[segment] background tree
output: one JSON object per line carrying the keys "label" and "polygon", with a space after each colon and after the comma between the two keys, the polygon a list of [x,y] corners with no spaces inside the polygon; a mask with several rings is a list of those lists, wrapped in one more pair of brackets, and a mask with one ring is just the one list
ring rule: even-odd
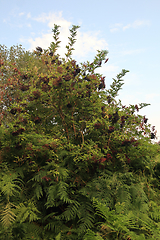
{"label": "background tree", "polygon": [[60,58],[56,51],[59,46],[59,26],[55,25],[53,31],[54,41],[47,50],[37,47],[33,53],[27,52],[20,47],[12,47],[9,51],[2,45],[0,49],[1,91],[0,163],[1,169],[0,175],[1,205],[1,222],[0,229],[1,239],[85,239],[158,239],[160,233],[159,222],[159,204],[157,200],[159,196],[159,164],[155,158],[159,150],[159,146],[151,144],[151,138],[155,138],[155,129],[151,132],[146,118],[138,114],[139,109],[148,104],[123,106],[120,100],[116,101],[116,97],[123,84],[122,78],[128,71],[124,70],[114,79],[109,89],[105,89],[105,77],[95,72],[97,68],[108,61],[106,50],[98,51],[92,63],[88,62],[79,64],[72,58],[72,53],[78,26],[73,26],[70,30],[69,42],[67,46],[66,58]]}

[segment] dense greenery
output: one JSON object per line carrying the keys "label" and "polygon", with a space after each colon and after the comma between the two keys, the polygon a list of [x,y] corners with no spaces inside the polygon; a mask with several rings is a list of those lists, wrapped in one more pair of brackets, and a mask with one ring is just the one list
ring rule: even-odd
{"label": "dense greenery", "polygon": [[60,58],[56,51],[59,46],[59,26],[55,25],[53,31],[54,41],[46,51],[39,47],[33,53],[25,51],[21,46],[13,46],[9,51],[5,46],[0,46],[0,89],[1,93],[0,138],[0,212],[1,216],[0,229],[0,239],[13,239],[62,240],[73,239],[77,240],[126,239],[130,240],[159,239],[160,233],[160,185],[159,181],[160,171],[159,145],[150,143],[155,136],[155,130],[147,122],[147,118],[138,114],[139,110],[148,104],[140,104],[125,106],[116,97],[123,84],[123,77],[127,71],[123,70],[113,81],[109,89],[105,89],[105,77],[94,71],[103,64],[107,64],[107,51],[98,51],[92,63],[88,62],[79,64],[72,58],[72,52],[78,26],[73,26],[71,30],[65,58]]}

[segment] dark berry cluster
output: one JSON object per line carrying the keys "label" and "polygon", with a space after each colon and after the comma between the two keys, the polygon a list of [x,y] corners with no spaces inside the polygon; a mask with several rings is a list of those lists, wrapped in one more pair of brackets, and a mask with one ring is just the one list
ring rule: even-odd
{"label": "dark berry cluster", "polygon": [[105,77],[101,77],[101,83],[99,85],[98,90],[106,88],[105,87]]}
{"label": "dark berry cluster", "polygon": [[138,105],[135,105],[135,109],[136,109],[138,113],[139,110]]}
{"label": "dark berry cluster", "polygon": [[94,126],[95,129],[99,129],[101,127],[101,123],[95,123]]}
{"label": "dark berry cluster", "polygon": [[34,99],[38,99],[41,95],[41,93],[37,90],[35,91],[33,91],[32,94],[34,95]]}
{"label": "dark berry cluster", "polygon": [[48,85],[49,81],[49,78],[47,76],[41,77],[40,75],[39,80],[43,82],[43,83],[47,83]]}
{"label": "dark berry cluster", "polygon": [[144,116],[143,118],[143,122],[146,124],[148,120],[149,119]]}
{"label": "dark berry cluster", "polygon": [[115,128],[114,130],[114,126],[109,126],[108,133],[110,133],[114,132]]}
{"label": "dark berry cluster", "polygon": [[123,141],[122,140],[121,146],[126,146],[130,145],[131,141],[127,139]]}
{"label": "dark berry cluster", "polygon": [[43,51],[41,47],[37,46],[39,47],[36,47],[36,49],[38,52],[42,52]]}
{"label": "dark berry cluster", "polygon": [[34,123],[37,124],[41,122],[41,118],[37,116],[37,117],[34,118]]}
{"label": "dark berry cluster", "polygon": [[64,76],[63,77],[65,81],[70,81],[72,77],[72,75],[68,73]]}
{"label": "dark berry cluster", "polygon": [[21,112],[21,109],[19,108],[12,108],[10,111],[10,113],[14,115],[18,112]]}
{"label": "dark berry cluster", "polygon": [[107,96],[107,100],[108,104],[110,104],[112,100],[110,96]]}
{"label": "dark berry cluster", "polygon": [[152,132],[151,135],[151,139],[155,139],[156,136],[155,133]]}
{"label": "dark berry cluster", "polygon": [[121,116],[121,119],[120,128],[123,128],[125,124],[125,116]]}
{"label": "dark berry cluster", "polygon": [[113,114],[112,119],[112,124],[118,123],[117,122],[119,119],[118,111],[117,111]]}
{"label": "dark berry cluster", "polygon": [[15,147],[15,149],[20,150],[22,149],[22,145],[19,143],[17,143]]}
{"label": "dark berry cluster", "polygon": [[20,88],[20,90],[25,91],[29,90],[29,85],[21,85]]}
{"label": "dark berry cluster", "polygon": [[18,136],[19,134],[23,134],[21,133],[25,131],[25,129],[23,128],[21,128],[16,131],[12,132],[13,137],[14,136]]}
{"label": "dark berry cluster", "polygon": [[111,160],[112,158],[111,153],[110,155],[108,152],[106,156],[107,160]]}
{"label": "dark berry cluster", "polygon": [[24,80],[28,79],[28,75],[26,74],[21,74],[22,79],[26,79]]}
{"label": "dark berry cluster", "polygon": [[69,102],[67,105],[67,109],[68,107],[69,109],[73,107],[72,106]]}

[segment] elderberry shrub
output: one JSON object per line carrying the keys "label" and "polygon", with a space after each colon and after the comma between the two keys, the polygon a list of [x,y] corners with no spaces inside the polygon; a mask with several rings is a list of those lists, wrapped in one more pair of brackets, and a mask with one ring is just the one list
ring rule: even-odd
{"label": "elderberry shrub", "polygon": [[[0,125],[0,166],[2,171],[0,175],[2,196],[0,209],[2,214],[1,228],[1,232],[5,234],[4,238],[22,239],[20,234],[23,229],[25,234],[24,239],[91,239],[96,236],[100,238],[121,239],[147,237],[154,234],[155,239],[159,236],[157,211],[159,211],[159,202],[152,206],[153,198],[158,199],[159,189],[159,178],[160,166],[151,161],[157,150],[151,143],[150,139],[155,139],[156,135],[155,127],[150,130],[146,117],[136,114],[145,104],[125,106],[119,101],[115,100],[123,84],[122,77],[128,72],[123,69],[107,90],[105,77],[97,72],[97,68],[108,62],[107,51],[99,51],[92,62],[78,63],[72,57],[72,53],[77,27],[73,26],[69,43],[66,47],[67,51],[63,59],[56,52],[59,45],[59,28],[56,24],[53,33],[53,41],[47,51],[38,46],[33,54],[20,49],[9,52],[2,51],[0,46],[0,76],[1,80]],[[144,214],[139,215],[137,221],[137,209]],[[8,219],[8,213],[14,217]],[[109,226],[105,226],[106,218]],[[158,187],[154,189],[155,181]],[[7,222],[7,226],[2,227]]]}

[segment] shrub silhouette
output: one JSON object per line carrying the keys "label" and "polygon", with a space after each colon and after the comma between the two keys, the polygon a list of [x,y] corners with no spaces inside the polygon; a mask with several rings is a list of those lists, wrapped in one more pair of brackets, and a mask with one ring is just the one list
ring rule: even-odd
{"label": "shrub silhouette", "polygon": [[124,70],[114,79],[109,89],[105,89],[105,77],[94,71],[108,61],[106,50],[98,51],[92,63],[88,62],[80,64],[71,58],[78,26],[73,25],[70,31],[69,43],[66,47],[67,51],[66,58],[62,58],[55,52],[59,46],[59,26],[55,25],[53,31],[54,41],[46,51],[38,46],[33,53],[25,51],[19,46],[10,48],[10,53],[4,46],[0,46],[1,92],[0,161],[1,173],[0,171],[1,212],[0,239],[7,239],[121,239],[158,239],[160,234],[159,219],[160,206],[157,200],[159,195],[159,184],[158,174],[159,168],[153,160],[159,150],[158,145],[151,144],[151,140],[156,131],[150,131],[150,125],[146,123],[148,119],[136,113],[148,104],[131,105],[127,107],[122,105],[121,101],[115,99],[124,84],[122,78],[128,71]]}

